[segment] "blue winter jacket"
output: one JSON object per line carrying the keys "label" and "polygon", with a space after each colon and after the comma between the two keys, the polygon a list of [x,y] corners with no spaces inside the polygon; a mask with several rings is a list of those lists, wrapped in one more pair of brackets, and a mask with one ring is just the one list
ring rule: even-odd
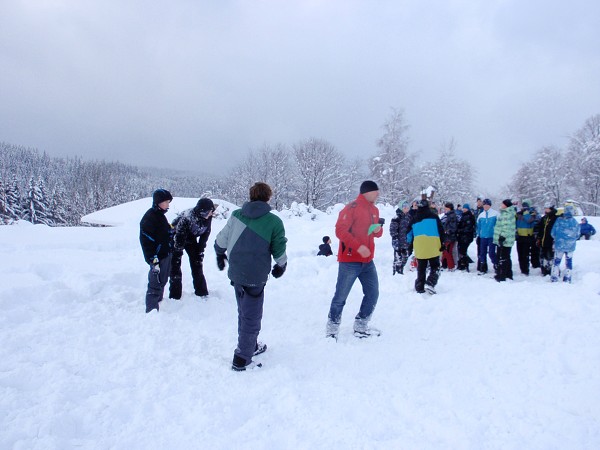
{"label": "blue winter jacket", "polygon": [[477,221],[477,236],[481,238],[494,238],[494,230],[498,216],[498,212],[491,208],[487,211],[482,211],[479,215]]}
{"label": "blue winter jacket", "polygon": [[567,252],[571,252],[575,251],[576,243],[580,236],[580,226],[576,219],[575,219],[569,214],[565,214],[557,219],[551,231],[551,234],[554,239],[554,245],[555,251]]}
{"label": "blue winter jacket", "polygon": [[580,235],[594,235],[596,232],[595,228],[590,224],[588,223],[581,223],[580,226]]}

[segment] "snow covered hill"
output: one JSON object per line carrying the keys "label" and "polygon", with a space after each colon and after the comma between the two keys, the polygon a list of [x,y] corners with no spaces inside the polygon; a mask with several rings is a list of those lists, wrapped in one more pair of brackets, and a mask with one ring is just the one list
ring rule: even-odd
{"label": "snow covered hill", "polygon": [[[336,259],[315,256],[323,235],[330,235],[337,250],[334,228],[338,207],[330,214],[315,212],[301,215],[302,208],[280,213],[287,229],[289,265],[284,277],[267,283],[262,338],[270,347],[260,358],[264,368],[245,373],[232,373],[230,366],[237,335],[237,315],[234,295],[224,272],[217,271],[211,244],[226,220],[215,219],[204,266],[211,295],[205,301],[194,296],[188,268],[183,267],[184,294],[181,301],[165,299],[158,314],[143,313],[147,271],[139,246],[137,223],[151,202],[147,199],[87,218],[118,227],[100,228],[54,228],[20,225],[0,227],[0,272],[5,277],[0,298],[0,448],[55,449],[82,448],[151,449],[155,448],[248,449],[593,449],[600,448],[600,272],[600,240],[579,241],[574,258],[574,283],[550,283],[534,270],[531,277],[520,276],[514,253],[515,281],[498,284],[490,277],[457,272],[441,274],[437,296],[427,297],[413,292],[414,273],[392,276],[392,254],[389,234],[378,240],[376,254],[381,293],[372,323],[384,332],[378,339],[358,340],[352,336],[352,321],[362,297],[357,283],[347,302],[339,342],[324,340],[324,328],[337,274]],[[175,199],[171,213],[194,205],[194,199]],[[383,206],[381,213],[388,223],[395,211]],[[591,217],[590,222],[600,230],[600,220]]]}

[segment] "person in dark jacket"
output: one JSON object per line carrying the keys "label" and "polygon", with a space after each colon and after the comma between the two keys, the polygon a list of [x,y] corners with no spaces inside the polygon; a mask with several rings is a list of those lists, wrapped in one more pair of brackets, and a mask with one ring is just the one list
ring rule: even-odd
{"label": "person in dark jacket", "polygon": [[469,273],[469,264],[474,261],[468,256],[468,248],[474,239],[476,232],[476,227],[475,218],[468,203],[465,203],[462,207],[462,215],[458,223],[457,230],[457,240],[459,260],[457,268],[460,270],[465,270]]}
{"label": "person in dark jacket", "polygon": [[408,232],[412,219],[410,213],[410,204],[406,201],[402,201],[396,211],[396,215],[390,222],[389,230],[392,240],[392,246],[394,250],[393,275],[397,273],[402,274],[405,266],[412,251],[412,246],[407,240],[406,236]]}
{"label": "person in dark jacket", "polygon": [[194,287],[195,295],[202,297],[208,296],[207,283],[203,271],[204,250],[211,231],[212,216],[215,209],[214,203],[208,198],[201,198],[195,207],[185,210],[178,215],[172,224],[174,231],[173,255],[170,275],[169,298],[180,299],[182,294],[182,280],[181,261],[184,249],[188,255]]}
{"label": "person in dark jacket", "polygon": [[441,220],[444,230],[446,240],[443,242],[442,267],[453,271],[455,267],[455,264],[453,252],[456,244],[457,238],[458,219],[455,211],[454,210],[454,206],[451,202],[447,202],[444,206],[445,213]]}
{"label": "person in dark jacket", "polygon": [[588,223],[587,218],[583,217],[580,222],[580,239],[582,236],[585,240],[589,240],[596,232],[595,228],[590,224]]}
{"label": "person in dark jacket", "polygon": [[[234,289],[238,308],[238,343],[233,355],[232,369],[236,371],[245,371],[262,365],[253,363],[253,357],[266,351],[267,346],[257,340],[261,327],[264,299],[264,290],[270,273],[275,278],[281,277],[285,272],[287,264],[285,228],[279,217],[272,213],[268,203],[272,196],[272,190],[267,183],[257,182],[249,189],[249,200],[239,209],[234,211],[225,226],[217,236],[214,246],[217,257],[217,265],[220,271],[225,269],[226,261],[229,261],[228,276]],[[271,269],[272,257],[276,262]]]}
{"label": "person in dark jacket", "polygon": [[[413,243],[414,254],[417,260],[417,278],[415,282],[415,290],[419,293],[424,293],[426,289],[431,294],[435,294],[435,287],[439,278],[440,264],[440,253],[442,250],[442,243],[445,239],[443,227],[438,215],[431,209],[428,200],[424,199],[419,202],[419,207],[415,218],[410,227],[407,237],[408,241]],[[426,279],[427,266],[429,269],[429,274]]]}
{"label": "person in dark jacket", "polygon": [[172,228],[165,215],[173,198],[170,192],[164,189],[157,189],[152,196],[153,202],[152,207],[145,213],[140,222],[140,234],[139,238],[145,261],[150,267],[148,278],[148,284],[146,296],[146,314],[155,309],[159,311],[159,303],[162,299],[164,291],[169,275],[171,262],[171,244]]}
{"label": "person in dark jacket", "polygon": [[554,240],[551,234],[552,228],[557,218],[557,211],[552,204],[549,203],[545,205],[544,215],[537,225],[535,233],[537,237],[536,245],[540,250],[540,254],[541,272],[542,276],[551,275],[551,271],[553,266],[554,254]]}
{"label": "person in dark jacket", "polygon": [[531,259],[531,266],[535,268],[539,267],[539,253],[535,245],[534,230],[536,224],[538,220],[536,210],[531,206],[529,201],[523,200],[521,210],[517,212],[516,221],[517,237],[516,235],[517,251],[521,273],[525,275],[529,275],[530,257]]}
{"label": "person in dark jacket", "polygon": [[330,244],[331,244],[331,240],[329,236],[324,236],[322,239],[323,243],[319,246],[319,251],[316,256],[329,256],[333,255],[333,253]]}

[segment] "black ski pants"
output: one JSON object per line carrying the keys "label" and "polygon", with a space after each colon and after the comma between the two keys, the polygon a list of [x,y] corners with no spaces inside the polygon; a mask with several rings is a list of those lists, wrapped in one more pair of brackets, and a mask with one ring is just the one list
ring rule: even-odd
{"label": "black ski pants", "polygon": [[[417,259],[417,278],[415,282],[415,290],[418,292],[423,292],[426,283],[430,285],[435,287],[437,283],[439,278],[440,268],[440,260],[439,256],[427,259]],[[427,269],[429,266],[429,274],[427,277]]]}
{"label": "black ski pants", "polygon": [[[199,296],[208,296],[207,283],[203,271],[203,251],[197,242],[185,245],[184,249],[188,256],[193,282],[195,294]],[[182,254],[174,254],[171,270],[170,291],[170,298],[181,299],[182,285],[182,273],[181,266]]]}

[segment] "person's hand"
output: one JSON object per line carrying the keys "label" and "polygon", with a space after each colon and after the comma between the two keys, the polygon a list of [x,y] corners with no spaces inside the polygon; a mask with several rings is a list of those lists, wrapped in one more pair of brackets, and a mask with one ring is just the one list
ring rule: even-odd
{"label": "person's hand", "polygon": [[371,254],[371,252],[368,247],[363,244],[357,249],[357,253],[362,257],[364,258],[368,258]]}
{"label": "person's hand", "polygon": [[155,257],[154,258],[151,265],[151,269],[152,273],[157,274],[161,273],[160,272],[159,258]]}
{"label": "person's hand", "polygon": [[204,256],[204,252],[200,252],[199,256],[200,262],[203,262]]}
{"label": "person's hand", "polygon": [[399,249],[399,240],[397,239],[393,239],[392,242],[392,246],[395,251],[398,251]]}
{"label": "person's hand", "polygon": [[506,239],[504,236],[499,236],[498,241],[500,245],[503,245]]}
{"label": "person's hand", "polygon": [[282,266],[275,264],[274,265],[271,272],[274,278],[280,278],[285,272],[287,267],[287,263]]}
{"label": "person's hand", "polygon": [[217,262],[217,266],[220,271],[223,271],[225,268],[226,263],[224,262],[228,259],[227,258],[226,254],[217,254],[217,258],[216,256]]}

